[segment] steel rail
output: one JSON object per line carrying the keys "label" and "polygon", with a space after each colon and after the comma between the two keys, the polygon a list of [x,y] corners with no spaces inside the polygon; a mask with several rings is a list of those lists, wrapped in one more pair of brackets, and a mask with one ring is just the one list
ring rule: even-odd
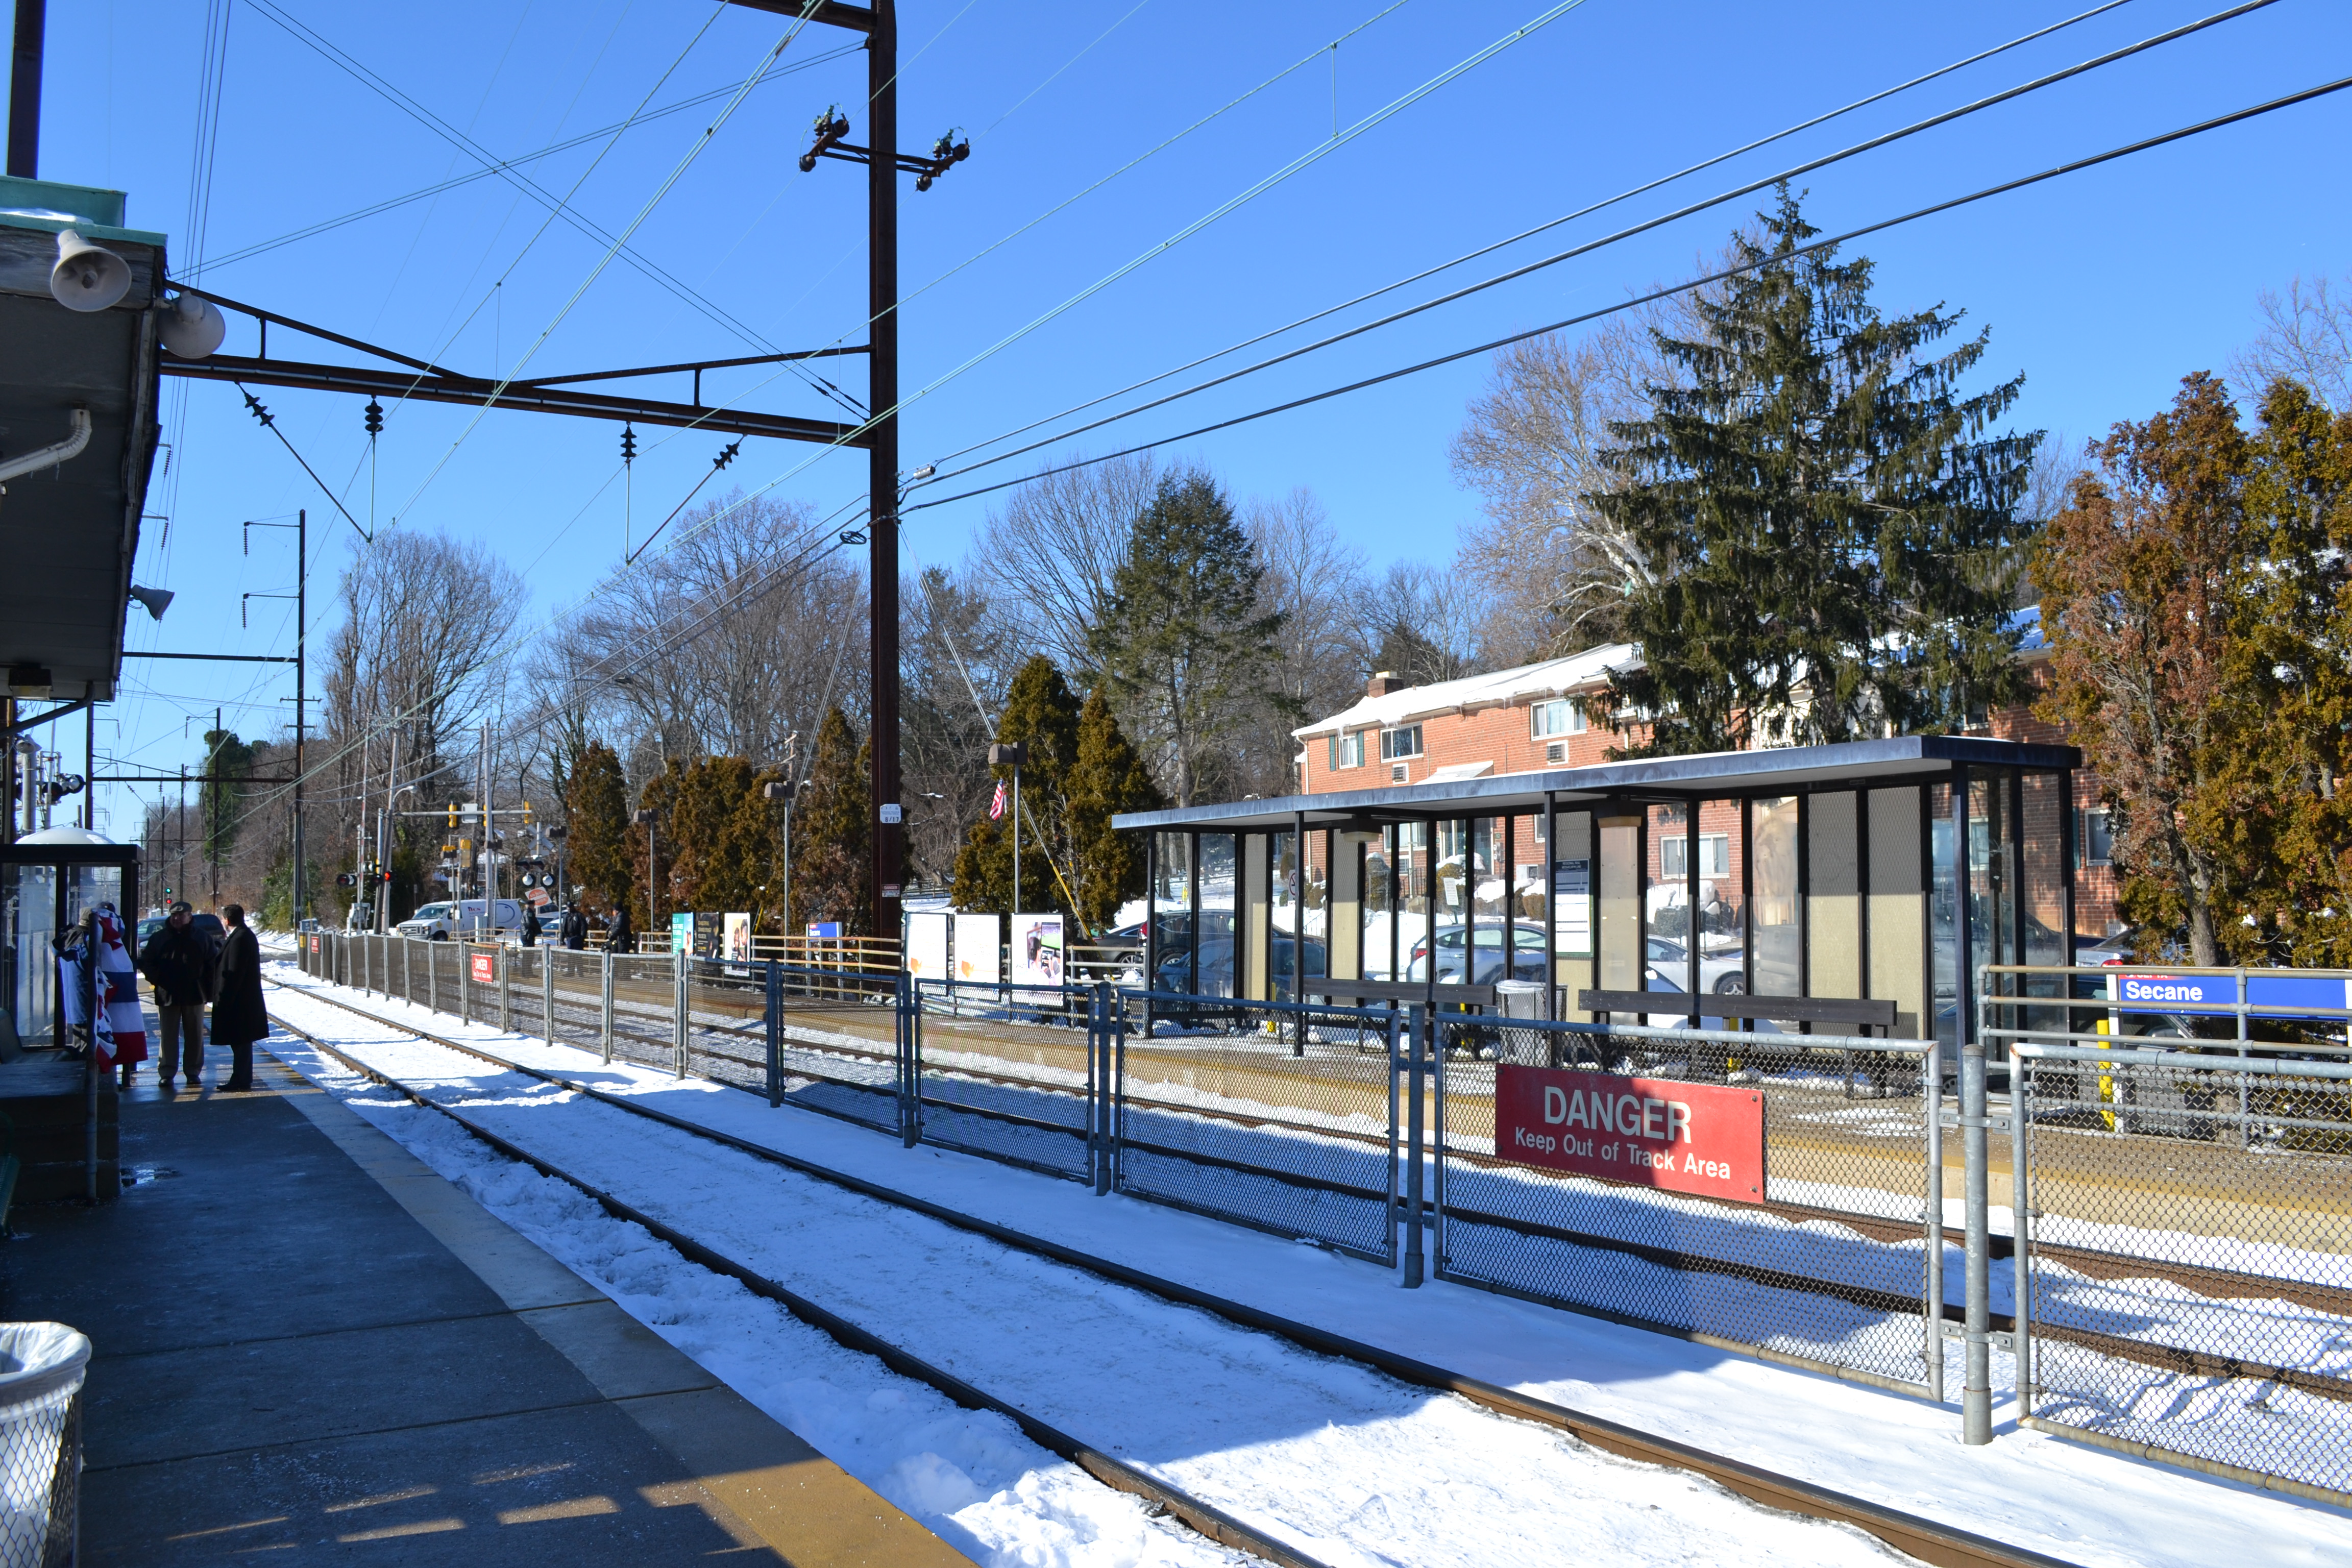
{"label": "steel rail", "polygon": [[494,1151],[580,1191],[615,1217],[641,1226],[691,1262],[736,1280],[853,1351],[873,1356],[893,1371],[932,1387],[964,1408],[993,1411],[1012,1420],[1033,1442],[1083,1468],[1108,1487],[1144,1498],[1210,1539],[1286,1568],[1326,1568],[1322,1563],[1207,1503],[1103,1453],[1064,1431],[856,1324],[537,1154],[532,1153],[458,1112],[274,1015],[272,1022],[361,1076],[401,1093],[418,1106],[438,1111]]}
{"label": "steel rail", "polygon": [[[566,1089],[582,1096],[953,1227],[1289,1342],[1306,1351],[1360,1363],[1412,1386],[1456,1394],[1494,1414],[1554,1427],[1610,1454],[1698,1474],[1763,1507],[1853,1525],[1910,1556],[1940,1568],[2077,1568],[2068,1561],[2002,1542],[1528,1394],[1013,1229],[693,1122],[572,1080],[388,1019],[308,987],[285,987],[401,1033]],[[289,1025],[289,1029],[365,1075],[423,1101],[423,1097]],[[625,1215],[660,1235],[665,1227],[632,1213]],[[567,1175],[549,1171],[593,1195],[594,1191]],[[514,1157],[545,1170],[534,1156],[518,1152]]]}

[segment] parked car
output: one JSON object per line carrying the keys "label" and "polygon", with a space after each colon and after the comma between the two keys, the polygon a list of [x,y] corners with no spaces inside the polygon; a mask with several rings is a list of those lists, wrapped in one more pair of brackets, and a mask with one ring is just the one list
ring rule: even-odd
{"label": "parked car", "polygon": [[[397,924],[396,933],[409,938],[438,941],[457,939],[484,940],[491,933],[484,929],[484,900],[470,899],[462,900],[442,900],[421,906],[409,919]],[[492,923],[499,930],[517,930],[522,921],[522,905],[518,900],[497,899]]]}
{"label": "parked car", "polygon": [[[1685,990],[1688,977],[1686,947],[1678,940],[1652,936],[1646,939],[1646,958],[1650,968],[1649,989]],[[1738,950],[1710,952],[1703,947],[1700,955],[1700,985],[1704,992],[1718,994],[1745,994],[1746,988],[1744,954]]]}
{"label": "parked car", "polygon": [[[1471,927],[1461,923],[1439,927],[1433,934],[1438,956],[1437,977],[1440,984],[1491,984],[1507,978],[1540,983],[1543,979],[1544,928],[1538,923],[1521,921],[1513,923],[1514,936],[1510,974],[1506,977],[1503,921],[1479,921],[1475,927],[1476,957],[1470,981],[1463,980],[1465,937]],[[1414,943],[1405,974],[1408,984],[1428,980],[1430,939],[1425,938]]]}

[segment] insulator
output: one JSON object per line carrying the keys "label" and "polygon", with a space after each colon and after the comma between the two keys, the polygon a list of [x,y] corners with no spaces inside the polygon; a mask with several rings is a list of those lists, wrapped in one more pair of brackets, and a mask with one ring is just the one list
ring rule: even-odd
{"label": "insulator", "polygon": [[625,424],[621,441],[622,455],[625,465],[632,464],[636,451],[636,439],[632,426]]}
{"label": "insulator", "polygon": [[364,411],[364,429],[372,437],[380,434],[383,426],[381,405],[372,398]]}

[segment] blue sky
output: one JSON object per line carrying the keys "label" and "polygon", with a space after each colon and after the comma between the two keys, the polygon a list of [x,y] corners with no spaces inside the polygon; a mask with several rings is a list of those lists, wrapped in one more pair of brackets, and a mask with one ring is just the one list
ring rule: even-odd
{"label": "blue sky", "polygon": [[[1589,0],[909,405],[904,462],[911,468],[2089,7],[2096,1],[1957,6]],[[974,153],[928,194],[903,187],[901,278],[912,291],[1288,66],[1301,68],[916,298],[904,310],[904,387],[922,389],[1261,180],[1549,9],[1549,0],[1012,3],[913,0],[902,7],[901,143],[961,126]],[[1869,239],[1883,308],[1958,307],[1993,333],[1985,375],[2027,374],[2017,422],[2081,437],[2160,406],[2183,374],[2221,366],[2255,328],[2258,291],[2344,268],[2347,93]],[[190,198],[205,5],[93,0],[50,9],[42,174],[128,190],[132,224],[167,232],[176,272],[478,166],[244,0],[235,4],[201,248]],[[682,0],[425,0],[392,9],[267,0],[505,157],[743,79],[792,26],[784,17]],[[204,271],[216,291],[475,373],[511,370],[603,259],[603,249],[495,177]],[[838,163],[797,172],[814,113],[838,100],[864,141],[863,59],[851,53],[756,87],[635,232],[633,248],[780,348],[862,341],[863,172]],[[2318,0],[2287,1],[1806,179],[1808,216],[1831,233],[2329,79],[2352,59],[2352,11]],[[720,438],[646,429],[625,498],[616,426],[414,405],[392,410],[373,477],[374,518],[487,540],[526,576],[548,617],[617,564],[628,509],[640,535],[704,474]],[[236,525],[310,509],[314,618],[357,537],[229,387],[173,384],[173,461],[148,522],[138,577],[181,595],[163,626],[133,620],[132,647],[268,653],[291,647],[291,603],[239,596],[291,587],[290,540]],[[1486,367],[1476,359],[1175,447],[1247,496],[1308,487],[1370,560],[1444,556],[1476,500],[1453,483],[1445,450]],[[1694,217],[1030,458],[1166,435],[1616,300],[1712,253],[1760,197]],[[2221,8],[2135,0],[2046,38],[1390,298],[1404,301],[1559,248]],[[287,680],[269,668],[131,662],[99,747],[142,769],[196,762],[214,703],[247,735],[283,722]],[[530,374],[760,353],[760,348],[619,263],[604,268],[527,363]],[[608,230],[628,226],[710,124],[714,104],[530,165]],[[361,406],[352,399],[257,388],[293,443],[363,521],[372,514]],[[864,456],[755,439],[727,477],[830,510],[863,494]],[[905,538],[915,561],[950,562],[988,545],[984,500],[915,513]],[[812,389],[764,369],[711,375],[704,392],[781,413],[839,415]],[[790,66],[853,41],[812,26],[781,57]],[[136,830],[127,791],[107,790],[103,820]],[[854,358],[826,367],[852,395],[865,389]],[[641,384],[649,395],[684,399],[675,378]],[[288,336],[274,352],[339,356]]]}

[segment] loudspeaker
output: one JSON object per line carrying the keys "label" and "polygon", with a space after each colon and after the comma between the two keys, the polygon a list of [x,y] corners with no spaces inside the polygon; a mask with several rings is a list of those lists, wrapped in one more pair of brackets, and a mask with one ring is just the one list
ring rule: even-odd
{"label": "loudspeaker", "polygon": [[119,302],[130,288],[131,272],[121,257],[89,243],[75,231],[68,228],[58,235],[59,258],[52,268],[50,286],[53,296],[68,309],[83,312],[101,311]]}
{"label": "loudspeaker", "polygon": [[180,359],[194,360],[205,358],[219,347],[226,335],[226,317],[210,301],[185,292],[158,306],[159,333],[163,346]]}
{"label": "loudspeaker", "polygon": [[147,608],[152,619],[160,620],[174,595],[173,592],[133,585],[129,591],[129,596]]}

